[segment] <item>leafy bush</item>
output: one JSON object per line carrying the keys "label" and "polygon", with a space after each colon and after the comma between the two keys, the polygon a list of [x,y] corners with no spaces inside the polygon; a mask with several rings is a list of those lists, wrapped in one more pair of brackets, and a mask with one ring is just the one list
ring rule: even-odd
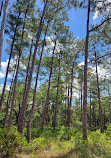
{"label": "leafy bush", "polygon": [[10,128],[12,129],[5,128],[7,129],[2,130],[4,129],[0,129],[0,151],[1,153],[4,152],[7,154],[5,155],[11,156],[15,153],[20,146],[20,142],[22,141],[21,136],[20,136],[15,128]]}
{"label": "leafy bush", "polygon": [[107,129],[105,133],[106,133],[106,135],[110,137],[111,140],[111,124],[107,126]]}

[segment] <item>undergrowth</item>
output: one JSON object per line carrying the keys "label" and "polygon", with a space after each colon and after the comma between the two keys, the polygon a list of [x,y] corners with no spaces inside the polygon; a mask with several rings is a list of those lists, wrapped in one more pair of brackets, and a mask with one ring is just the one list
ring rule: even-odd
{"label": "undergrowth", "polygon": [[[88,131],[88,141],[83,140],[82,137],[82,131],[78,131],[78,129],[73,127],[68,128],[63,126],[61,127],[57,127],[55,130],[51,128],[45,128],[43,132],[42,133],[40,128],[36,129],[32,129],[32,139],[30,143],[27,143],[25,136],[24,137],[22,137],[18,134],[17,130],[14,126],[10,129],[0,129],[0,153],[4,152],[5,151],[9,157],[11,157],[16,154],[19,153],[25,153],[29,155],[31,156],[29,157],[40,158],[44,157],[49,158],[55,158],[53,157],[66,158],[64,157],[71,158],[75,157],[80,158],[107,158],[111,158],[111,125],[109,126],[108,126],[106,131],[102,134],[99,130],[91,132],[92,131]],[[25,135],[25,131],[24,130],[24,135]]]}

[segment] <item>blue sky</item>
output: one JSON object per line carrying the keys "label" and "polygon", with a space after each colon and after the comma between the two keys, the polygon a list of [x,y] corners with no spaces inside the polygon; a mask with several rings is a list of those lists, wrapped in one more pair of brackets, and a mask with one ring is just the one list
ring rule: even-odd
{"label": "blue sky", "polygon": [[[72,9],[68,11],[69,21],[70,22],[65,23],[71,28],[69,29],[73,32],[74,36],[75,37],[79,39],[81,39],[85,38],[86,33],[86,29],[87,15],[87,9],[79,9],[75,10],[73,7]],[[6,47],[6,39],[8,38],[5,34],[4,40],[3,51],[2,60],[3,64],[1,65],[3,65],[0,71],[0,76],[1,74],[0,81],[0,85],[3,84],[4,80],[5,72],[7,63],[6,62],[8,58],[9,57],[5,51]],[[95,19],[94,21],[92,14],[90,18],[90,23],[93,24],[97,23],[98,21],[98,19]],[[37,3],[39,6],[40,4],[40,0],[38,0]],[[1,18],[0,20],[1,22]],[[3,75],[4,73],[4,77]]]}

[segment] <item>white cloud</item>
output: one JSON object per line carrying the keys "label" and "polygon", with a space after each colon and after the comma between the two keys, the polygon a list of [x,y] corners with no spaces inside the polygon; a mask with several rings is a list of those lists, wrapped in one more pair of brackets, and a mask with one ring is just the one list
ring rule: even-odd
{"label": "white cloud", "polygon": [[93,19],[94,20],[98,18],[98,12],[97,10],[94,14]]}
{"label": "white cloud", "polygon": [[[100,0],[95,0],[95,2],[98,2],[98,4],[97,4],[97,8],[95,9],[95,12],[93,16],[93,20],[97,19],[99,15],[99,8],[101,9],[104,6],[104,9],[102,10],[102,14],[104,14],[105,15],[110,13],[110,10],[111,10],[111,5],[109,3],[111,3],[111,0],[102,0],[100,1]],[[109,4],[108,7],[107,4]],[[104,10],[105,9],[105,10]]]}
{"label": "white cloud", "polygon": [[4,77],[4,73],[0,72],[0,78],[3,78]]}
{"label": "white cloud", "polygon": [[[2,93],[3,85],[2,83],[0,86],[0,93]],[[6,85],[6,90],[9,91],[10,89],[10,85]]]}
{"label": "white cloud", "polygon": [[[45,52],[47,52],[48,50],[49,54],[52,54],[54,46],[55,45],[53,41],[54,38],[52,37],[48,37],[46,38],[47,42],[47,46],[45,48]],[[58,39],[56,45],[56,47],[55,54],[60,52],[60,50],[63,50],[63,45],[59,43]]]}
{"label": "white cloud", "polygon": [[[1,62],[1,69],[0,74],[0,78],[4,78],[6,74],[7,64],[8,66],[8,58],[6,62]],[[15,63],[15,61],[11,60],[11,65],[14,65]],[[8,78],[11,78],[12,76],[11,72],[8,76]]]}
{"label": "white cloud", "polygon": [[[7,58],[6,62],[1,62],[1,69],[0,74],[0,78],[4,78],[6,74],[6,71],[8,63],[9,60]],[[15,65],[16,61],[12,60],[11,59],[10,66],[13,67]],[[20,62],[20,66],[22,69],[26,69],[26,66],[24,65]],[[8,76],[8,78],[12,78],[12,73],[9,73]],[[16,56],[15,60],[17,58]]]}

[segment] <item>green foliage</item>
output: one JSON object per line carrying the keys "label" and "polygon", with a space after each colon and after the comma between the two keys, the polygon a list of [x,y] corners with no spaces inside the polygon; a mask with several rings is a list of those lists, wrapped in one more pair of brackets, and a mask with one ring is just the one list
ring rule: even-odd
{"label": "green foliage", "polygon": [[9,128],[3,129],[0,128],[0,152],[2,153],[4,151],[10,156],[12,156],[16,151],[17,153],[17,148],[18,150],[22,141],[21,136],[20,136],[15,128],[7,129]]}
{"label": "green foliage", "polygon": [[107,130],[105,131],[106,135],[110,137],[111,140],[111,124],[107,126]]}

